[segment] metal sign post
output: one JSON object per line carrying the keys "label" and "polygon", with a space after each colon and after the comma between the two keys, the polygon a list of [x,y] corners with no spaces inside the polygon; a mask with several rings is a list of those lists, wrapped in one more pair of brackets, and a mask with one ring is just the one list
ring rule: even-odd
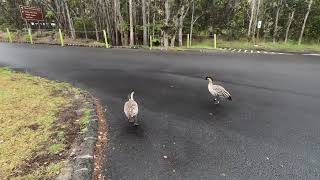
{"label": "metal sign post", "polygon": [[259,35],[260,37],[259,33],[260,35],[260,30],[262,26],[262,21],[259,20],[257,26],[258,30],[257,31],[257,41],[259,41]]}

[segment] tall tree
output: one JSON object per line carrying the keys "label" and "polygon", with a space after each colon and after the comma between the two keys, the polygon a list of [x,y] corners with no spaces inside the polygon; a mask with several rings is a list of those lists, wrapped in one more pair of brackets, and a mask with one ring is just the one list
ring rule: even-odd
{"label": "tall tree", "polygon": [[133,24],[133,9],[132,0],[129,0],[129,11],[130,27],[130,46],[133,46],[134,44],[134,39]]}
{"label": "tall tree", "polygon": [[187,4],[187,8],[184,6],[186,6],[184,3],[181,8],[180,13],[178,25],[179,39],[179,46],[182,47],[183,45],[183,26],[184,20],[188,12],[189,8],[189,4]]}
{"label": "tall tree", "polygon": [[142,0],[142,12],[143,28],[143,45],[146,46],[147,46],[147,38],[148,40],[147,36],[147,32],[148,34],[147,29],[147,17],[146,12],[147,14],[146,9],[146,0]]}
{"label": "tall tree", "polygon": [[250,37],[251,33],[251,32],[253,21],[255,14],[256,4],[256,0],[249,0],[250,5],[251,9],[251,13],[249,23],[247,36]]}
{"label": "tall tree", "polygon": [[74,26],[72,18],[70,12],[68,4],[66,0],[64,0],[64,5],[66,9],[68,20],[69,27],[71,34],[72,39],[75,39],[76,38]]}
{"label": "tall tree", "polygon": [[287,43],[290,29],[294,16],[295,12],[295,9],[293,9],[292,12],[289,13],[288,21],[286,30],[285,39],[285,43]]}
{"label": "tall tree", "polygon": [[279,14],[282,6],[283,0],[278,0],[277,3],[277,8],[275,22],[274,28],[273,39],[273,43],[276,43],[277,38],[278,34],[278,28]]}
{"label": "tall tree", "polygon": [[302,41],[302,40],[306,24],[306,23],[308,19],[309,14],[312,6],[313,0],[309,0],[308,7],[308,9],[305,15],[304,20],[300,34],[299,40],[298,42],[300,46]]}

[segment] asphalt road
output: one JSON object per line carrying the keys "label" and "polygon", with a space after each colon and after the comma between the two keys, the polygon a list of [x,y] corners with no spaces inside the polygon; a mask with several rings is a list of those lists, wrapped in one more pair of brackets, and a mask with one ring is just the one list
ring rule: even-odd
{"label": "asphalt road", "polygon": [[[320,57],[296,55],[273,55],[220,52],[207,53],[189,52],[166,52],[142,50],[112,49],[101,49],[74,47],[61,48],[57,46],[0,44],[0,65],[27,71],[37,75],[68,82],[95,93],[107,107],[106,115],[109,131],[109,141],[105,166],[105,175],[113,180],[122,179],[197,179],[320,179]],[[233,101],[215,105],[211,102],[207,87],[207,82],[204,78],[209,74],[233,94]],[[136,99],[140,106],[139,118],[141,126],[137,128],[131,127],[124,118],[123,105],[131,88],[136,91]]]}

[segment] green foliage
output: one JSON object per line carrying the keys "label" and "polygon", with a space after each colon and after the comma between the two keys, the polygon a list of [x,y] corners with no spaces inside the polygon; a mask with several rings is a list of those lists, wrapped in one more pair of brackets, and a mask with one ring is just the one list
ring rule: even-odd
{"label": "green foliage", "polygon": [[161,42],[160,38],[156,37],[155,36],[152,40],[153,45],[155,46],[159,46]]}
{"label": "green foliage", "polygon": [[90,117],[92,113],[93,112],[89,109],[84,109],[82,118],[80,120],[80,124],[79,122],[80,126],[80,129],[83,131],[85,131],[90,119]]}
{"label": "green foliage", "polygon": [[57,154],[64,150],[64,144],[55,144],[51,145],[48,149],[48,151],[52,154]]}
{"label": "green foliage", "polygon": [[48,10],[45,16],[46,18],[50,19],[54,18],[55,15],[53,11],[49,10],[49,12]]}

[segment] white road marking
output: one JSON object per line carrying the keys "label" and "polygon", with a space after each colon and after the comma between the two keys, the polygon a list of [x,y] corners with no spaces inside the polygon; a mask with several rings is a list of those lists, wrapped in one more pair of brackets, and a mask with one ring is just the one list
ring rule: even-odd
{"label": "white road marking", "polygon": [[253,53],[253,50],[251,50],[251,53]]}
{"label": "white road marking", "polygon": [[303,54],[301,55],[314,56],[320,56],[320,54]]}
{"label": "white road marking", "polygon": [[247,51],[248,50],[244,50],[245,54]]}
{"label": "white road marking", "polygon": [[236,49],[233,49],[232,52],[236,51]]}
{"label": "white road marking", "polygon": [[241,49],[239,49],[238,52],[241,52]]}
{"label": "white road marking", "polygon": [[260,53],[260,51],[257,51],[257,53]]}

